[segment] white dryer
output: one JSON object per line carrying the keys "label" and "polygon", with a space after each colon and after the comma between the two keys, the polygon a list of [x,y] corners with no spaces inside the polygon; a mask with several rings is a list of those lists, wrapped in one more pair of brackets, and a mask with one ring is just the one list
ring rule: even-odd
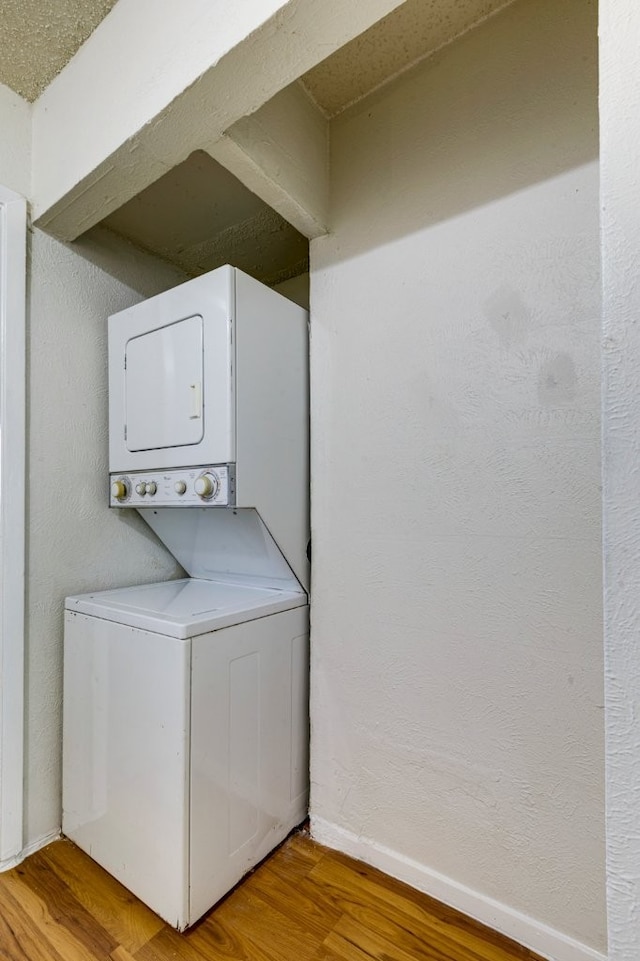
{"label": "white dryer", "polygon": [[308,783],[308,409],[306,312],[233,268],[227,266],[109,318],[110,442],[110,506],[137,509],[189,574],[185,579],[66,598],[63,733],[63,832],[172,925],[182,930],[195,922],[306,816]]}

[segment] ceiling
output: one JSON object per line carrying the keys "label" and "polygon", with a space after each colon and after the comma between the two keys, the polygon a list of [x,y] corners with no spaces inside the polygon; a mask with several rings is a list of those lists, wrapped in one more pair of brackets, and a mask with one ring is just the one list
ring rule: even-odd
{"label": "ceiling", "polygon": [[[316,102],[330,118],[412,64],[450,41],[498,9],[508,4],[512,0],[407,0],[402,5],[363,34],[340,49],[304,76],[301,81]],[[30,101],[35,100],[113,7],[118,0],[0,0],[0,81]]]}
{"label": "ceiling", "polygon": [[[103,226],[196,276],[229,261],[267,284],[279,283],[299,274],[308,267],[308,240],[211,157],[199,150],[104,220]],[[395,11],[312,69],[298,80],[327,118],[331,118],[504,6],[513,0],[406,0]],[[30,101],[36,99],[118,1],[116,0],[0,0],[0,81]]]}
{"label": "ceiling", "polygon": [[[308,269],[308,240],[206,153],[199,150],[104,220],[102,225],[195,276],[229,261],[265,283],[277,284]],[[333,116],[507,4],[512,0],[407,0],[397,10],[303,76],[299,81],[328,118]]]}
{"label": "ceiling", "polygon": [[451,41],[493,13],[509,4],[513,0],[407,0],[403,4],[368,30],[338,50],[301,78],[301,82],[313,99],[328,117],[332,117],[417,62]]}
{"label": "ceiling", "polygon": [[29,101],[34,101],[73,56],[82,44],[115,4],[118,0],[0,0],[0,83],[4,84]]}

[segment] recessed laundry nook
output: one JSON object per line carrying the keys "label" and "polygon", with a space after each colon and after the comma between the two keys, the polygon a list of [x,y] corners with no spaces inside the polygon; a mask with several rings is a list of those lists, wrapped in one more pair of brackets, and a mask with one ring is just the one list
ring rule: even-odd
{"label": "recessed laundry nook", "polygon": [[637,51],[632,50],[640,16],[631,0],[279,0],[162,2],[65,0],[50,18],[0,11],[8,55],[0,66],[0,239],[9,202],[26,204],[27,221],[14,252],[24,259],[23,308],[6,292],[0,327],[23,339],[24,361],[0,356],[0,545],[4,606],[0,642],[0,897],[36,960],[48,937],[61,958],[151,961],[235,958],[416,961],[420,958],[637,961],[640,943],[629,921],[640,901],[639,817],[632,802],[639,729],[635,721],[636,525],[636,287]]}

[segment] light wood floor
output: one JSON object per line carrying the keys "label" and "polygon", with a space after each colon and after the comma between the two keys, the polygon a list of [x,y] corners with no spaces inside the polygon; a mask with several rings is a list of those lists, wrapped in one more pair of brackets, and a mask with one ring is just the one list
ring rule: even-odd
{"label": "light wood floor", "polygon": [[192,930],[182,935],[175,932],[67,840],[58,841],[34,855],[17,868],[0,875],[0,959],[8,961],[177,961],[438,961],[538,961],[537,956],[369,867],[314,844],[304,835],[294,835]]}

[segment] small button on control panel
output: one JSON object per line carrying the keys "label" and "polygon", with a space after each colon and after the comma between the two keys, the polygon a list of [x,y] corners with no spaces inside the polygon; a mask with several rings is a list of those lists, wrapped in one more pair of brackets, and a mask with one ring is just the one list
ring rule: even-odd
{"label": "small button on control panel", "polygon": [[110,477],[110,506],[125,507],[196,506],[235,506],[235,465],[226,464],[177,469],[169,471],[145,471],[135,472],[125,475],[113,473]]}

